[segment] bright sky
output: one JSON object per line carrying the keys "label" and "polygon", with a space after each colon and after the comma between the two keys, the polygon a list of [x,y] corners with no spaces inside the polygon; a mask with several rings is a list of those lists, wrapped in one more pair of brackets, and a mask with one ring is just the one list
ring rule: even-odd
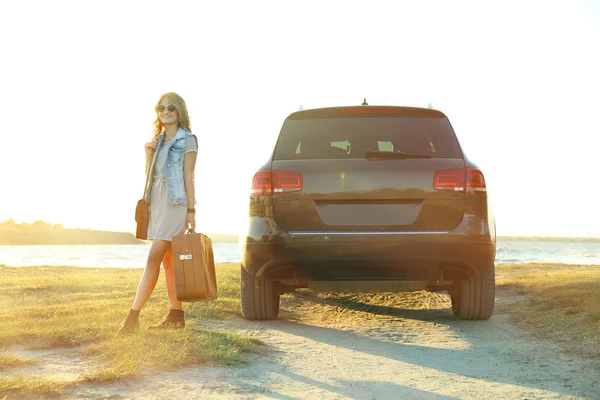
{"label": "bright sky", "polygon": [[487,179],[500,235],[600,236],[600,193],[598,160],[600,153],[600,1],[500,1],[496,2],[402,1],[75,1],[7,1],[2,3],[0,78],[0,106],[4,120],[0,150],[0,222],[11,217],[21,223],[39,219],[72,227],[125,231],[135,231],[134,208],[144,189],[144,143],[150,139],[154,105],[163,92],[176,91],[187,100],[193,131],[199,138],[201,148],[196,172],[199,230],[211,232],[236,232],[246,213],[247,191],[253,172],[268,158],[284,118],[299,108],[360,104],[365,96],[371,105],[398,105],[425,106],[430,103],[449,117],[468,156],[481,167]]}

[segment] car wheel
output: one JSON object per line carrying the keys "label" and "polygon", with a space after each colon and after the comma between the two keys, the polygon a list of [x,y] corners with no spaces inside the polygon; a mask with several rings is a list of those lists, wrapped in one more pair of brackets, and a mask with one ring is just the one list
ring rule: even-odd
{"label": "car wheel", "polygon": [[465,281],[459,282],[456,288],[451,294],[452,311],[457,318],[461,320],[486,320],[490,318],[493,313],[495,298],[495,272],[493,263],[480,273],[480,277]]}
{"label": "car wheel", "polygon": [[263,279],[258,279],[249,274],[243,266],[241,266],[241,302],[242,314],[246,320],[269,320],[277,318],[279,311],[280,294],[277,289],[278,282],[271,281]]}

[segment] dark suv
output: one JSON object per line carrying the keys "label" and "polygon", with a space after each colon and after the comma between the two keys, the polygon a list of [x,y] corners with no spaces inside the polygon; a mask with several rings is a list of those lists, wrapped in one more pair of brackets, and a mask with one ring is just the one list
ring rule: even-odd
{"label": "dark suv", "polygon": [[250,197],[248,229],[242,244],[241,286],[242,313],[247,320],[277,319],[280,294],[305,286],[316,291],[339,292],[394,292],[424,290],[446,290],[450,295],[454,314],[458,319],[487,320],[493,313],[495,294],[494,264],[496,249],[495,225],[483,174],[463,153],[448,118],[440,111],[422,108],[362,105],[308,110],[293,113],[285,120],[271,158],[254,176]]}

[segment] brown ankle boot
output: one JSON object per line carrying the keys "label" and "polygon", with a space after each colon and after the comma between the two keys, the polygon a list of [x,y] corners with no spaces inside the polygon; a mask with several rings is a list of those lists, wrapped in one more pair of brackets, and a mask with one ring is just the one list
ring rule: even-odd
{"label": "brown ankle boot", "polygon": [[170,329],[168,328],[176,329],[180,329],[185,327],[184,310],[170,309],[169,313],[165,317],[165,318],[160,324],[153,326],[149,327],[149,329]]}
{"label": "brown ankle boot", "polygon": [[122,336],[130,334],[139,329],[139,322],[138,317],[139,319],[140,310],[136,310],[130,309],[128,314],[122,326],[118,332],[116,336]]}

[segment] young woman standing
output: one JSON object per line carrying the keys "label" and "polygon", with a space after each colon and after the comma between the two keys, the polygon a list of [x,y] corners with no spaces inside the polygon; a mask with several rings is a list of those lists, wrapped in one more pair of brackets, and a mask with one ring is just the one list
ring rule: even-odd
{"label": "young woman standing", "polygon": [[194,171],[198,147],[196,137],[191,134],[191,130],[188,111],[184,100],[178,94],[171,92],[161,96],[155,108],[157,117],[154,123],[154,135],[153,140],[145,144],[146,160],[146,170],[149,175],[146,190],[146,201],[150,206],[150,214],[147,238],[153,240],[149,253],[146,266],[138,286],[135,299],[118,335],[130,334],[139,328],[139,315],[140,311],[153,292],[159,276],[161,261],[164,267],[167,291],[171,306],[170,310],[164,320],[158,325],[150,328],[185,328],[184,312],[181,303],[176,296],[171,241],[172,236],[184,233],[188,226],[195,230],[195,204]]}

